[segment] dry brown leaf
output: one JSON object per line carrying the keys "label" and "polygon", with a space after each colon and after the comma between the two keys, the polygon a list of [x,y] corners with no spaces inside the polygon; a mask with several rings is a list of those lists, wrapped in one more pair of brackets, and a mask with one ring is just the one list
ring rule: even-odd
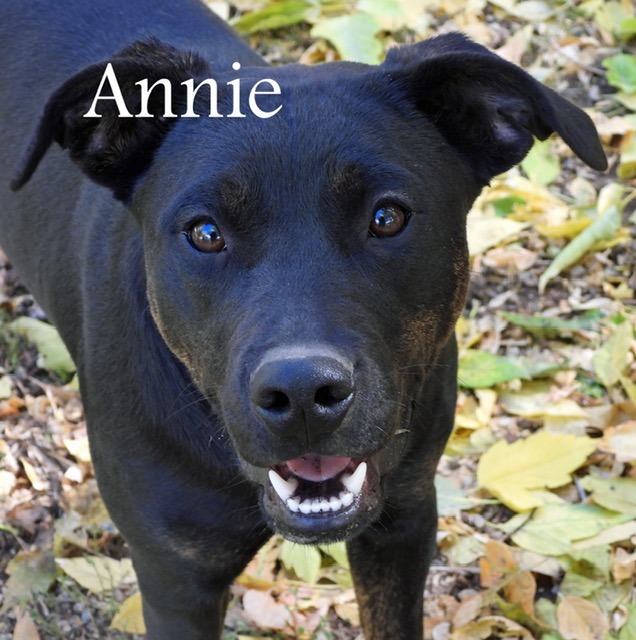
{"label": "dry brown leaf", "polygon": [[565,640],[605,640],[609,632],[609,624],[607,618],[596,604],[577,596],[564,596],[560,602],[557,609],[558,630]]}
{"label": "dry brown leaf", "polygon": [[11,640],[41,640],[36,626],[29,616],[27,612],[23,611],[21,607],[16,607],[15,610],[16,618],[16,622]]}
{"label": "dry brown leaf", "polygon": [[464,600],[463,600],[455,612],[452,619],[453,627],[456,628],[460,628],[465,626],[477,619],[484,605],[482,594],[477,594]]}
{"label": "dry brown leaf", "polygon": [[270,592],[265,592],[252,589],[248,589],[243,596],[243,607],[245,614],[257,627],[280,630],[285,628],[290,621],[291,617],[289,610],[283,605],[277,602]]}
{"label": "dry brown leaf", "polygon": [[536,582],[534,577],[530,571],[522,571],[512,576],[508,583],[504,587],[504,595],[509,602],[520,605],[524,612],[530,616],[534,616],[534,604],[536,592]]}
{"label": "dry brown leaf", "polygon": [[488,540],[485,546],[485,556],[480,559],[481,586],[486,588],[491,587],[498,588],[502,583],[505,576],[517,569],[517,565],[514,559],[511,549],[505,544],[496,540]]}
{"label": "dry brown leaf", "polygon": [[619,462],[624,462],[628,463],[636,460],[636,420],[631,420],[615,427],[611,427],[606,430],[603,438],[596,443],[598,448],[602,450],[613,454]]}
{"label": "dry brown leaf", "polygon": [[614,581],[618,583],[625,581],[630,580],[634,583],[636,576],[636,553],[630,553],[621,547],[617,547],[613,554],[611,562],[611,570]]}

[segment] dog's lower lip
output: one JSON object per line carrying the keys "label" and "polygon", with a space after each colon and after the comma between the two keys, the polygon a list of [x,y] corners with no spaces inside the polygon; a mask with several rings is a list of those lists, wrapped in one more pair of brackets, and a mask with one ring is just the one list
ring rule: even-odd
{"label": "dog's lower lip", "polygon": [[[360,461],[351,472],[343,471],[323,481],[309,481],[292,474],[286,480],[274,469],[269,470],[269,479],[275,493],[291,513],[304,515],[338,513],[352,505],[360,495],[367,476],[367,465],[366,461]],[[322,495],[311,496],[312,492],[317,492]]]}

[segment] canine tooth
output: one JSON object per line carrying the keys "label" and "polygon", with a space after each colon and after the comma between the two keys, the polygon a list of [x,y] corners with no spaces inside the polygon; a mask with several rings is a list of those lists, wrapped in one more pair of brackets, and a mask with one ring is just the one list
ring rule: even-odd
{"label": "canine tooth", "polygon": [[298,486],[298,482],[294,477],[289,480],[284,480],[277,472],[270,468],[268,475],[269,475],[269,479],[274,489],[283,502],[286,502],[294,493]]}
{"label": "canine tooth", "polygon": [[348,491],[355,495],[359,494],[362,488],[365,478],[366,478],[367,466],[366,462],[361,462],[353,474],[342,477],[342,483]]}
{"label": "canine tooth", "polygon": [[351,505],[352,504],[354,500],[354,496],[352,493],[348,492],[344,492],[340,494],[340,499],[342,503],[343,507],[347,507]]}
{"label": "canine tooth", "polygon": [[332,511],[337,511],[342,508],[342,504],[341,500],[335,497],[331,497],[329,503],[330,507]]}
{"label": "canine tooth", "polygon": [[311,513],[312,509],[312,507],[310,501],[306,500],[299,505],[299,509],[303,514],[307,514]]}
{"label": "canine tooth", "polygon": [[297,512],[299,511],[300,503],[300,499],[297,497],[290,497],[286,502],[288,508],[293,512]]}

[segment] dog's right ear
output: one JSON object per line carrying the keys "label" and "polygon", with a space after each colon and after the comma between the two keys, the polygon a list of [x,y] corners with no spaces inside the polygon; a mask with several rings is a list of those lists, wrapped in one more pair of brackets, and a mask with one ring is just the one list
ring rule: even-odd
{"label": "dog's right ear", "polygon": [[101,117],[86,117],[94,103],[107,69],[114,74],[128,113],[138,113],[140,109],[140,88],[134,84],[147,78],[149,87],[159,79],[166,78],[172,86],[172,106],[184,104],[185,89],[180,82],[205,74],[208,69],[207,62],[194,54],[181,52],[154,39],[149,39],[129,46],[110,60],[90,66],[69,79],[49,99],[37,129],[20,161],[11,184],[11,190],[18,190],[28,181],[51,144],[56,141],[62,148],[68,148],[71,157],[80,167],[84,173],[96,182],[111,189],[118,200],[128,201],[138,177],[147,169],[164,136],[177,118],[166,118],[164,93],[161,89],[151,92],[148,107],[152,117],[120,117],[121,100],[101,99],[95,111]]}

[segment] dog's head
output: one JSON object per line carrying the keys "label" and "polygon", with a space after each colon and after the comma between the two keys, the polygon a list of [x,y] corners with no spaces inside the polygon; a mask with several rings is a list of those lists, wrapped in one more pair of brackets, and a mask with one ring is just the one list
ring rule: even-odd
{"label": "dog's head", "polygon": [[[350,63],[213,72],[203,60],[154,42],[136,44],[110,60],[129,111],[138,112],[138,80],[168,78],[173,84],[173,111],[184,113],[183,80],[215,78],[220,117],[209,118],[210,93],[197,95],[198,118],[121,118],[114,100],[101,107],[102,118],[86,118],[107,63],[87,68],[55,92],[14,182],[15,189],[24,184],[53,140],[63,145],[84,172],[128,204],[138,221],[144,248],[148,301],[157,327],[170,350],[185,365],[233,443],[247,477],[262,487],[263,507],[273,527],[298,541],[317,541],[349,536],[376,518],[386,501],[387,479],[400,461],[417,459],[430,468],[440,454],[452,420],[440,418],[430,397],[453,385],[452,331],[463,304],[468,275],[465,216],[479,191],[494,176],[519,162],[537,139],[558,132],[577,155],[594,168],[604,169],[607,164],[590,119],[581,111],[513,65],[459,35],[453,34],[393,50],[379,67]],[[250,111],[249,89],[265,77],[280,85],[280,95],[260,95],[259,108],[274,116],[260,119]],[[241,82],[241,117],[226,117],[233,111],[237,76]],[[154,114],[163,114],[166,108],[158,91],[149,106]],[[395,486],[390,500],[401,500]],[[419,480],[428,488],[432,478]]]}

